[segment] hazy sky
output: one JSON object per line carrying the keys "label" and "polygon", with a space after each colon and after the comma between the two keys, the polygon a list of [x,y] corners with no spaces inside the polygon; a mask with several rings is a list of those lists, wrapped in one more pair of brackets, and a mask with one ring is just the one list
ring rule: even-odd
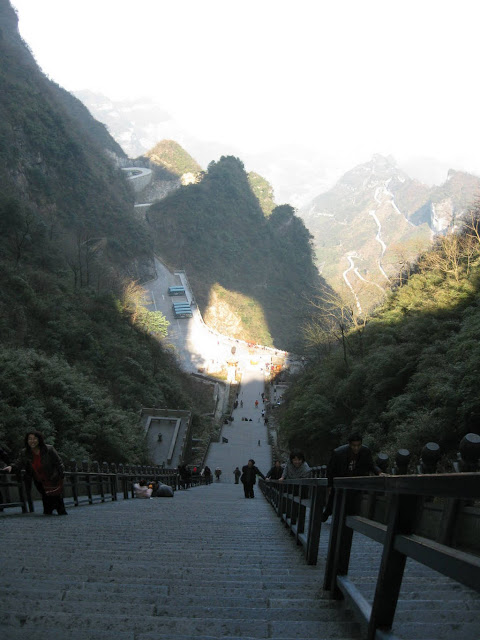
{"label": "hazy sky", "polygon": [[35,0],[11,0],[18,11],[20,32],[44,72],[67,90],[91,89],[114,99],[151,96],[187,130],[200,139],[229,143],[247,153],[264,153],[284,143],[310,147],[346,170],[369,159],[373,153],[391,154],[401,163],[415,163],[417,158],[429,158],[451,167],[480,173],[480,148],[478,90],[480,3],[468,0],[288,0]]}

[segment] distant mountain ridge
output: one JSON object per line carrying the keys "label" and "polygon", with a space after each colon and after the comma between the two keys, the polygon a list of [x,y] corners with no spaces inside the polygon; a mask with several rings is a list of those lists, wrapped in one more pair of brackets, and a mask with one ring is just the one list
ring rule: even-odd
{"label": "distant mountain ridge", "polygon": [[159,141],[151,150],[144,154],[153,164],[162,168],[180,178],[187,173],[193,175],[202,171],[202,167],[176,142],[172,140],[164,140]]}
{"label": "distant mountain ridge", "polygon": [[246,166],[266,177],[269,183],[274,185],[276,202],[292,204],[297,207],[302,203],[309,202],[311,198],[332,183],[333,179],[338,173],[325,158],[320,150],[314,150],[282,141],[280,137],[277,145],[272,149],[249,153],[227,142],[207,141],[198,138],[188,132],[159,104],[147,97],[137,100],[114,100],[102,94],[87,90],[78,90],[73,93],[89,110],[97,120],[105,125],[110,133],[130,158],[137,158],[144,155],[163,139],[171,139],[177,142],[191,154],[205,168],[209,162],[223,156],[231,155],[241,157]]}
{"label": "distant mountain ridge", "polygon": [[319,271],[331,285],[353,299],[359,312],[363,313],[382,297],[383,289],[395,283],[395,278],[405,262],[411,261],[430,244],[434,235],[454,230],[480,193],[480,178],[461,172],[451,170],[445,183],[441,186],[429,187],[411,178],[398,167],[394,159],[375,154],[369,162],[357,166],[343,176],[333,188],[314,199],[309,206],[298,212],[313,236]]}
{"label": "distant mountain ridge", "polygon": [[171,266],[186,269],[199,306],[208,324],[224,334],[229,332],[228,327],[236,327],[233,337],[294,351],[303,349],[301,328],[314,312],[310,304],[323,281],[314,265],[310,234],[301,220],[289,205],[277,206],[270,212],[264,210],[251,185],[251,176],[245,172],[243,164],[239,159],[230,156],[211,163],[197,183],[181,187],[150,207],[145,216],[151,229],[156,252]]}

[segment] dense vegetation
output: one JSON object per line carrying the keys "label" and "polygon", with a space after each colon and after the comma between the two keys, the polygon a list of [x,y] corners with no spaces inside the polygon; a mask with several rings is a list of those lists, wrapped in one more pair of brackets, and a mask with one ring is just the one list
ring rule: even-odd
{"label": "dense vegetation", "polygon": [[375,451],[383,450],[393,455],[397,448],[406,448],[417,455],[426,442],[437,441],[445,452],[456,448],[463,435],[469,432],[480,433],[480,397],[478,390],[480,351],[480,239],[477,212],[460,234],[440,238],[431,251],[419,258],[403,285],[392,291],[383,305],[367,322],[342,333],[341,326],[346,319],[337,308],[336,327],[332,323],[331,340],[340,339],[337,347],[328,344],[323,333],[314,359],[286,395],[286,406],[282,418],[282,435],[291,444],[302,444],[317,462],[326,462],[331,448],[345,442],[348,431],[357,430],[364,433],[366,442]]}
{"label": "dense vegetation", "polygon": [[275,207],[273,188],[267,180],[255,172],[248,172],[248,180],[252,191],[257,198],[260,204],[262,210],[266,216],[270,215]]}
{"label": "dense vegetation", "polygon": [[78,102],[42,75],[18,34],[16,14],[7,2],[0,3],[0,295],[0,441],[15,452],[20,448],[26,428],[40,428],[65,457],[134,462],[148,460],[138,419],[140,407],[155,406],[192,410],[198,423],[200,414],[212,410],[209,400],[190,378],[181,373],[173,357],[152,334],[162,337],[166,328],[164,319],[148,312],[141,304],[141,292],[134,280],[153,275],[152,246],[146,226],[132,215],[134,198],[125,178],[111,160],[113,154],[123,152]]}
{"label": "dense vegetation", "polygon": [[[230,156],[211,163],[201,182],[181,188],[150,208],[147,217],[152,229],[156,249],[171,266],[186,269],[202,312],[211,305],[216,285],[228,292],[249,298],[249,302],[242,300],[242,308],[249,305],[258,318],[265,318],[261,322],[248,325],[244,322],[237,322],[236,337],[261,343],[269,333],[277,347],[295,351],[303,348],[300,327],[312,312],[308,302],[322,282],[314,265],[310,234],[291,206],[284,205],[274,208],[270,216],[265,216],[250,186],[248,177],[240,160]],[[231,306],[231,315],[240,318],[235,308]],[[229,297],[223,293],[224,302]],[[235,324],[230,317],[228,324]]]}
{"label": "dense vegetation", "polygon": [[[0,441],[15,452],[20,447],[26,429],[40,428],[66,458],[147,462],[138,411],[147,405],[192,410],[199,434],[204,426],[201,415],[212,410],[207,388],[182,373],[160,339],[167,329],[164,318],[149,313],[142,304],[142,293],[136,281],[152,276],[152,248],[172,266],[186,268],[203,312],[209,307],[210,322],[238,337],[295,350],[309,342],[312,351],[305,372],[292,384],[280,415],[282,438],[307,450],[310,462],[326,462],[330,448],[343,442],[351,429],[363,430],[366,442],[376,451],[407,447],[416,453],[426,441],[435,440],[448,452],[469,431],[479,432],[480,238],[476,221],[458,235],[447,235],[403,274],[399,285],[372,318],[356,318],[324,283],[315,269],[310,235],[289,204],[268,209],[269,193],[261,179],[247,175],[240,160],[228,156],[210,164],[199,183],[184,186],[151,209],[146,224],[132,215],[134,196],[111,157],[123,155],[102,127],[98,127],[81,106],[42,75],[18,35],[14,10],[6,2],[0,4],[0,411]],[[299,329],[308,321],[310,332],[305,340]],[[170,170],[158,167],[171,178]]]}
{"label": "dense vegetation", "polygon": [[[343,175],[331,189],[315,198],[300,214],[314,237],[314,245],[321,274],[333,288],[351,295],[344,276],[354,289],[363,311],[375,308],[383,298],[387,283],[386,276],[393,281],[404,263],[413,261],[421,253],[431,246],[433,229],[454,229],[457,218],[461,218],[469,209],[480,191],[480,178],[463,172],[449,171],[447,180],[440,186],[426,186],[411,178],[397,166],[393,158],[375,154],[369,162],[359,165]],[[352,260],[356,271],[345,272],[352,264]],[[380,249],[379,238],[385,247]]]}
{"label": "dense vegetation", "polygon": [[177,142],[170,140],[163,140],[158,143],[149,151],[144,155],[149,159],[151,163],[167,171],[172,175],[180,177],[184,174],[189,173],[197,174],[203,171],[201,167]]}

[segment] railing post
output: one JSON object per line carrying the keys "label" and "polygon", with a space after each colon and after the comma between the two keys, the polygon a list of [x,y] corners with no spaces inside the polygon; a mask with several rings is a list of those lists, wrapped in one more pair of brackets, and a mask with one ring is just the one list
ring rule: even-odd
{"label": "railing post", "polygon": [[[331,597],[335,599],[342,599],[343,595],[337,585],[337,575],[346,575],[348,571],[353,535],[353,530],[346,526],[346,519],[348,506],[354,497],[348,490],[343,490],[340,499],[340,504],[336,504],[334,508],[338,507],[339,515],[337,534],[334,543],[334,554],[331,579],[330,583]],[[336,501],[338,496],[335,496]]]}
{"label": "railing post", "polygon": [[406,556],[394,549],[395,536],[399,533],[408,534],[412,532],[417,515],[418,496],[393,494],[390,503],[386,535],[383,550],[382,557],[367,634],[367,640],[375,640],[376,631],[378,628],[387,630],[392,627],[394,617],[406,562]]}
{"label": "railing post", "polygon": [[117,501],[118,483],[118,479],[117,468],[115,463],[111,463],[109,468],[110,476],[109,475],[110,481],[110,488],[112,497],[112,501]]}
{"label": "railing post", "polygon": [[283,483],[279,483],[278,488],[278,495],[277,497],[278,503],[276,507],[277,515],[281,518],[283,513],[284,495],[284,485]]}
{"label": "railing post", "polygon": [[308,564],[313,565],[317,563],[318,552],[321,529],[321,518],[325,502],[325,487],[316,485],[311,486],[312,493],[310,509],[310,517],[307,537],[306,558]]}
{"label": "railing post", "polygon": [[[335,489],[334,507],[333,509],[329,543],[325,572],[324,579],[324,590],[331,590],[331,597],[337,599],[341,599],[341,593],[336,584],[336,579],[337,573],[342,573],[339,571],[340,557],[343,548],[342,541],[342,537],[345,529],[346,509],[346,489]],[[348,552],[348,560],[349,558],[350,552]]]}
{"label": "railing post", "polygon": [[[28,512],[26,495],[25,487],[23,482],[19,482],[19,497],[20,497],[22,513],[26,513]],[[32,512],[33,510],[33,502],[32,504]]]}
{"label": "railing post", "polygon": [[452,545],[453,538],[459,510],[462,502],[459,499],[451,498],[446,500],[443,511],[437,537],[437,542],[446,545]]}
{"label": "railing post", "polygon": [[73,501],[76,508],[79,504],[78,487],[78,473],[76,460],[72,459],[70,465],[70,477]]}
{"label": "railing post", "polygon": [[91,488],[91,481],[89,471],[89,464],[87,460],[83,460],[85,461],[82,461],[82,471],[84,474],[85,483],[87,491],[88,500],[89,504],[93,504],[93,498]]}
{"label": "railing post", "polygon": [[16,476],[18,486],[20,492],[22,484],[25,487],[26,501],[28,505],[28,511],[33,514],[34,510],[34,506],[31,492],[32,486],[32,479],[24,474],[19,472]]}
{"label": "railing post", "polygon": [[304,533],[305,528],[306,510],[307,509],[306,504],[309,500],[311,503],[312,496],[310,487],[302,484],[299,488],[299,502],[298,506],[297,527],[297,544],[298,542],[298,535]]}

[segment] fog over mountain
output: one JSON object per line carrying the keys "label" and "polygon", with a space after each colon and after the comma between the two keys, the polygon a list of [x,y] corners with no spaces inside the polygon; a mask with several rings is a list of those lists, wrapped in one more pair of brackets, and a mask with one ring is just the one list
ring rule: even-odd
{"label": "fog over mountain", "polygon": [[275,194],[275,201],[279,204],[288,203],[296,207],[304,206],[317,195],[331,187],[346,169],[336,159],[326,156],[322,149],[316,150],[299,144],[295,145],[282,143],[281,130],[278,145],[273,149],[259,153],[249,153],[234,146],[213,141],[203,140],[191,134],[179,125],[171,115],[149,97],[139,101],[126,101],[112,100],[101,94],[86,90],[72,92],[90,111],[94,118],[105,124],[111,134],[131,159],[143,155],[163,139],[174,139],[205,168],[212,160],[216,160],[223,155],[233,155],[241,158],[248,171],[254,171],[262,175],[272,184]]}
{"label": "fog over mountain", "polygon": [[[130,158],[136,158],[148,151],[163,139],[173,139],[192,155],[203,168],[223,155],[233,155],[242,159],[248,171],[254,171],[265,177],[274,188],[275,200],[278,204],[288,203],[298,208],[306,207],[317,195],[330,189],[341,176],[355,165],[365,161],[365,157],[352,149],[350,165],[346,166],[345,159],[327,154],[322,148],[314,149],[303,144],[282,143],[282,132],[279,130],[278,145],[267,151],[253,153],[226,143],[201,139],[185,130],[161,105],[150,98],[134,101],[112,100],[104,95],[86,89],[73,92],[90,111],[94,118],[105,124],[111,134]],[[403,156],[395,159],[409,176],[429,186],[442,184],[447,178],[448,171],[455,166],[430,157]]]}

